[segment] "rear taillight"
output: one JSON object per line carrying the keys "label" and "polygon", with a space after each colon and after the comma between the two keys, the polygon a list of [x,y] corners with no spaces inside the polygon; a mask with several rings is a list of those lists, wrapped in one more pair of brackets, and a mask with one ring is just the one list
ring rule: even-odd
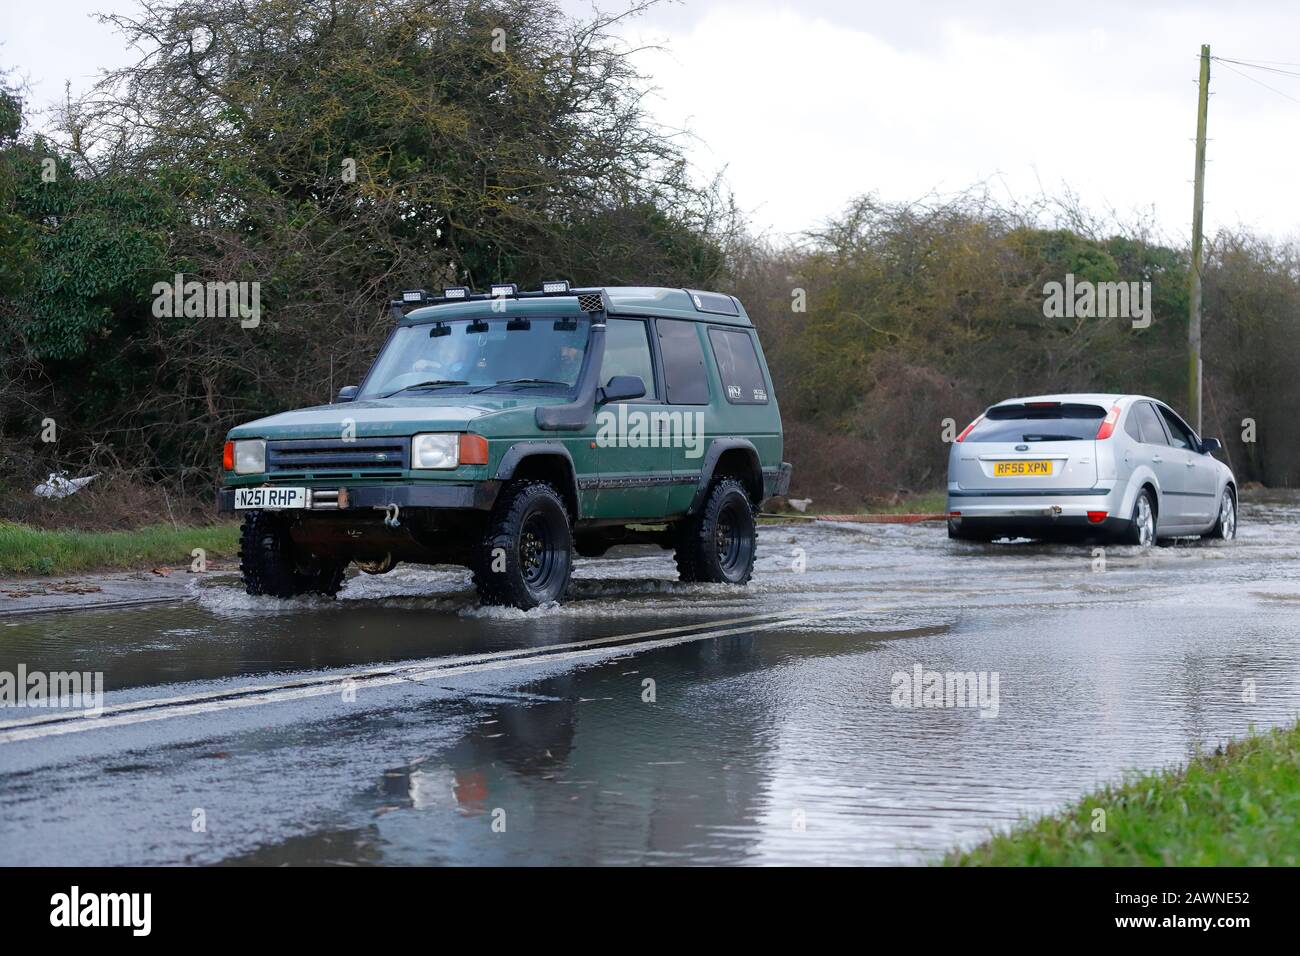
{"label": "rear taillight", "polygon": [[222,455],[222,464],[225,471],[234,471],[234,441],[228,441],[224,443]]}
{"label": "rear taillight", "polygon": [[964,429],[962,431],[955,439],[956,442],[962,442],[975,427],[984,419],[985,415],[981,414]]}
{"label": "rear taillight", "polygon": [[1094,524],[1098,524],[1104,522],[1109,514],[1104,511],[1089,511],[1087,514],[1088,521]]}
{"label": "rear taillight", "polygon": [[1104,440],[1110,437],[1114,430],[1116,424],[1121,413],[1119,406],[1114,406],[1103,420],[1095,436],[1096,440]]}

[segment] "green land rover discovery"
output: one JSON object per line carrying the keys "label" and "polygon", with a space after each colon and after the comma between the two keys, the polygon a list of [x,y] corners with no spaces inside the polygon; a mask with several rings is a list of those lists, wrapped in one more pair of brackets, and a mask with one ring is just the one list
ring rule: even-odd
{"label": "green land rover discovery", "polygon": [[533,292],[497,285],[487,294],[451,287],[438,296],[414,289],[391,304],[396,324],[361,386],[343,387],[334,404],[282,413],[233,428],[225,444],[219,509],[242,514],[241,569],[248,594],[280,596],[338,592],[350,561],[369,574],[383,574],[400,562],[468,566],[482,602],[527,608],[563,599],[571,577],[573,553],[592,558],[619,544],[654,543],[673,551],[682,581],[746,584],[753,572],[758,504],[787,490],[791,467],[782,461],[782,425],[757,333],[737,298],[717,293],[665,288],[573,288],[559,280]]}

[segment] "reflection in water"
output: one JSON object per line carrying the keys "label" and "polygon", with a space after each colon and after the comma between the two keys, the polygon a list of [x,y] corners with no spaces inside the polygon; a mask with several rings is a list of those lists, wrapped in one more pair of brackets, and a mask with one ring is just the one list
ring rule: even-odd
{"label": "reflection in water", "polygon": [[[841,863],[918,862],[1016,821],[1022,814],[1048,811],[1129,768],[1179,763],[1198,745],[1283,720],[1294,713],[1300,682],[1295,631],[1281,614],[1242,626],[1231,612],[1194,617],[1162,608],[1168,631],[1154,632],[1135,608],[1083,609],[1035,618],[1031,628],[1015,613],[994,614],[976,624],[873,634],[825,632],[767,634],[686,645],[617,660],[526,686],[521,700],[470,699],[466,729],[452,742],[390,769],[350,809],[369,860],[400,864]],[[997,719],[981,719],[977,710],[896,709],[890,701],[890,675],[919,662],[941,671],[986,666],[1001,673],[1002,703]],[[1243,672],[1277,692],[1271,700],[1247,707],[1239,694]],[[656,680],[656,703],[642,702],[642,680]],[[276,846],[263,846],[256,858],[277,860]],[[286,860],[303,851],[285,845]],[[1194,622],[1206,636],[1191,637]]]}

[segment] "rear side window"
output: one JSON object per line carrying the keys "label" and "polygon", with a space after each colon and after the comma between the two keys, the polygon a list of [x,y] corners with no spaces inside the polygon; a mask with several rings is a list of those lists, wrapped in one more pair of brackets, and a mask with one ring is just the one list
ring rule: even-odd
{"label": "rear side window", "polygon": [[767,386],[751,336],[746,332],[728,329],[710,328],[709,335],[725,394],[729,404],[765,404],[769,402]]}
{"label": "rear side window", "polygon": [[669,403],[705,405],[709,403],[709,388],[704,366],[704,358],[695,323],[689,321],[657,319],[656,325],[664,368],[666,387],[666,399]]}
{"label": "rear side window", "polygon": [[1138,406],[1136,403],[1125,416],[1124,428],[1129,437],[1135,441],[1142,442],[1143,440],[1138,420]]}
{"label": "rear side window", "polygon": [[1149,402],[1140,402],[1135,407],[1134,412],[1141,434],[1140,440],[1146,444],[1161,445],[1168,445],[1168,441],[1164,430],[1160,423],[1155,410]]}
{"label": "rear side window", "polygon": [[1181,420],[1168,409],[1160,406],[1159,411],[1167,425],[1173,447],[1191,449],[1196,445],[1191,432]]}
{"label": "rear side window", "polygon": [[654,400],[656,391],[646,323],[640,320],[618,319],[607,319],[606,343],[599,384],[605,385],[613,376],[624,375],[640,377],[645,386],[645,395],[642,401]]}
{"label": "rear side window", "polygon": [[1033,442],[1094,440],[1107,411],[1099,406],[1078,404],[1027,405],[1016,404],[993,407],[987,412],[985,417],[971,432],[965,440],[969,442]]}

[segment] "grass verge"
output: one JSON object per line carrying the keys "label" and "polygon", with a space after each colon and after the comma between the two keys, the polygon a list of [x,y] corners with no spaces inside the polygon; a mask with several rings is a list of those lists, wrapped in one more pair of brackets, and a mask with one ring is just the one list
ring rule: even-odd
{"label": "grass verge", "polygon": [[204,548],[208,558],[229,556],[237,553],[239,526],[233,523],[198,526],[151,525],[128,531],[97,532],[69,530],[47,530],[10,522],[0,522],[0,574],[59,574],[77,571],[120,569],[189,563],[192,549]]}
{"label": "grass verge", "polygon": [[785,512],[790,516],[796,519],[801,516],[809,518],[816,517],[820,514],[890,515],[903,514],[931,514],[947,512],[947,490],[940,490],[909,495],[892,501],[883,499],[855,507],[837,508],[832,505],[820,506],[816,501],[806,513],[793,511]]}
{"label": "grass verge", "polygon": [[[1250,736],[1192,760],[1185,768],[1135,775],[1126,782],[1089,795],[1058,814],[1024,824],[1008,834],[997,836],[969,851],[951,853],[943,862],[949,865],[1042,866],[1194,866],[1297,865],[1300,861],[1300,723]],[[1097,811],[1104,812],[1105,831],[1094,831],[1095,822],[1103,819]]]}
{"label": "grass verge", "polygon": [[921,493],[906,497],[899,501],[891,503],[883,503],[870,509],[870,513],[891,514],[916,514],[947,513],[947,490],[940,490],[931,492]]}

